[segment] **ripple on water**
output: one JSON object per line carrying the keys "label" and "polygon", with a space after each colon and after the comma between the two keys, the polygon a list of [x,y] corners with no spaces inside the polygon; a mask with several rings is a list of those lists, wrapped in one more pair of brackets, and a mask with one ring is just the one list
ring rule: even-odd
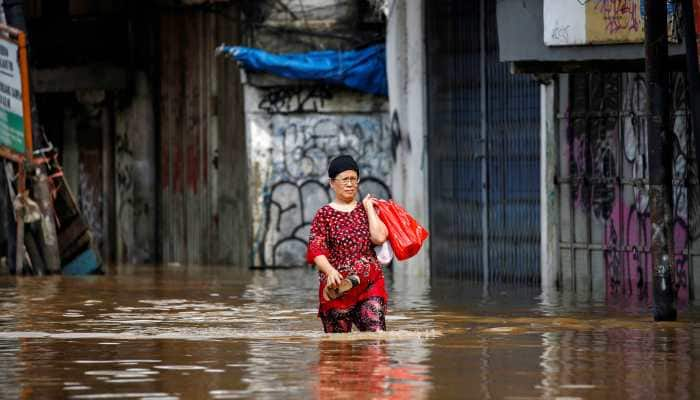
{"label": "ripple on water", "polygon": [[66,386],[62,389],[65,391],[80,391],[89,390],[92,388],[89,386],[75,385],[77,386]]}
{"label": "ripple on water", "polygon": [[211,397],[217,400],[232,399],[237,399],[246,398],[250,397],[253,393],[248,390],[210,390],[209,393]]}
{"label": "ripple on water", "polygon": [[71,398],[76,399],[112,399],[133,398],[146,399],[146,398],[162,400],[171,399],[176,399],[178,398],[166,393],[158,392],[129,393],[128,393],[110,393],[90,394],[86,394],[71,396]]}
{"label": "ripple on water", "polygon": [[162,362],[161,360],[141,359],[116,359],[112,360],[77,360],[73,363],[84,364],[129,364],[150,363],[158,363]]}
{"label": "ripple on water", "polygon": [[160,366],[156,366],[153,368],[164,370],[179,370],[183,371],[190,370],[206,370],[207,368],[202,366],[188,365],[158,365]]}

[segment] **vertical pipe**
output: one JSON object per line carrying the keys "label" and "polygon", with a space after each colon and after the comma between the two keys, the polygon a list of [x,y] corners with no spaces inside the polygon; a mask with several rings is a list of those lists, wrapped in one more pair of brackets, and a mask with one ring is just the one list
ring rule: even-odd
{"label": "vertical pipe", "polygon": [[18,36],[19,60],[21,76],[22,94],[22,103],[24,127],[25,151],[25,155],[28,161],[31,162],[33,157],[33,144],[31,110],[31,97],[29,83],[28,59],[27,50],[26,36],[24,32],[20,32]]}
{"label": "vertical pipe", "polygon": [[[541,118],[540,141],[540,218],[541,236],[540,240],[541,262],[541,286],[544,292],[550,292],[555,290],[557,281],[559,236],[558,230],[559,196],[555,181],[558,151],[556,144],[556,112],[557,108],[555,92],[557,88],[553,79],[540,84],[540,106]],[[556,194],[550,196],[550,192]]]}
{"label": "vertical pipe", "polygon": [[[28,68],[26,38],[24,33],[20,32],[18,36],[18,41],[19,63],[21,76],[22,96],[22,103],[24,127],[25,152],[26,162],[31,164],[33,157],[33,147],[31,117],[31,111]],[[20,211],[16,213],[16,219],[17,229],[16,238],[17,242],[15,259],[16,265],[16,274],[23,274],[24,256],[24,221]],[[23,161],[19,163],[18,186],[18,194],[22,197],[26,197],[26,169]]]}
{"label": "vertical pipe", "polygon": [[648,147],[650,190],[650,208],[652,231],[651,245],[653,278],[654,320],[676,320],[677,316],[673,283],[672,264],[673,235],[671,217],[671,187],[672,179],[671,164],[672,150],[669,138],[668,87],[668,50],[666,1],[645,0],[646,11],[645,24],[645,49],[649,115],[648,127]]}
{"label": "vertical pipe", "polygon": [[[682,0],[682,15],[684,23],[684,39],[686,54],[686,71],[687,93],[691,117],[691,126],[693,133],[695,156],[697,171],[700,171],[700,75],[700,69],[698,65],[697,40],[697,35],[695,27],[695,17],[694,13],[693,0]],[[689,284],[690,297],[694,299],[694,289],[693,280],[689,278],[690,286]],[[693,267],[692,262],[688,271],[692,278]]]}
{"label": "vertical pipe", "polygon": [[[15,210],[16,230],[16,245],[15,249],[16,253],[15,255],[16,273],[20,275],[23,273],[24,263],[24,221],[21,212]],[[18,192],[20,196],[23,196],[26,190],[25,185],[26,175],[24,162],[19,162],[18,187]],[[13,199],[10,199],[14,209]]]}
{"label": "vertical pipe", "polygon": [[488,217],[489,213],[488,194],[488,153],[487,130],[486,77],[486,41],[485,32],[486,26],[485,21],[486,15],[485,4],[485,0],[480,0],[480,88],[480,115],[481,119],[480,123],[481,129],[480,135],[481,147],[481,190],[482,212],[481,220],[482,234],[482,252],[483,284],[485,294],[488,293],[489,279],[489,230]]}

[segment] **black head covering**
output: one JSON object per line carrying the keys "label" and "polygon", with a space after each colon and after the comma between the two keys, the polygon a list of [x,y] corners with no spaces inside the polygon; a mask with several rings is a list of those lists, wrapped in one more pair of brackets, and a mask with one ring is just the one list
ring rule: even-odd
{"label": "black head covering", "polygon": [[350,170],[354,170],[359,175],[359,169],[358,165],[352,157],[348,155],[342,155],[333,159],[330,163],[328,169],[328,174],[329,178],[333,179],[339,174],[345,171]]}

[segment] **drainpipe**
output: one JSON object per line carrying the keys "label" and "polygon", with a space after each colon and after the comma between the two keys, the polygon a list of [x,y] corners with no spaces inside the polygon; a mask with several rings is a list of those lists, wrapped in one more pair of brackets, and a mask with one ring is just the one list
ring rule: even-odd
{"label": "drainpipe", "polygon": [[644,0],[646,9],[645,24],[645,58],[647,81],[648,105],[648,145],[650,192],[650,209],[652,230],[651,247],[654,307],[653,316],[655,321],[672,321],[677,319],[676,300],[673,279],[673,252],[672,209],[671,204],[672,192],[672,152],[669,127],[669,97],[667,15],[666,1],[652,0]]}
{"label": "drainpipe", "polygon": [[[41,212],[41,219],[31,229],[37,233],[37,237],[43,258],[43,263],[51,273],[60,273],[61,269],[53,205],[50,194],[46,169],[44,165],[33,165],[28,172],[32,176],[33,186],[33,191]],[[26,19],[24,13],[24,0],[4,0],[2,4],[7,24],[27,33]],[[32,127],[32,137],[35,148],[42,148],[47,145],[38,129],[39,119],[33,92],[30,87]]]}

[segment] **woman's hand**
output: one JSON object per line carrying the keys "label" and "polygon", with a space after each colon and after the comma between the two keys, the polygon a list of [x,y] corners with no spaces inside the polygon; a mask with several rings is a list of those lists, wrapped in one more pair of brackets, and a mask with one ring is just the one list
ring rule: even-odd
{"label": "woman's hand", "polygon": [[376,245],[380,245],[386,241],[388,236],[388,231],[384,223],[379,218],[377,212],[374,208],[374,203],[378,200],[369,194],[363,199],[363,205],[367,213],[368,217],[370,237],[371,242]]}
{"label": "woman's hand", "polygon": [[375,198],[373,198],[371,194],[367,194],[365,198],[362,201],[364,207],[368,212],[373,209]]}
{"label": "woman's hand", "polygon": [[343,278],[341,274],[336,270],[336,269],[332,268],[327,272],[326,273],[327,277],[326,280],[326,286],[332,288],[337,288],[340,284]]}

